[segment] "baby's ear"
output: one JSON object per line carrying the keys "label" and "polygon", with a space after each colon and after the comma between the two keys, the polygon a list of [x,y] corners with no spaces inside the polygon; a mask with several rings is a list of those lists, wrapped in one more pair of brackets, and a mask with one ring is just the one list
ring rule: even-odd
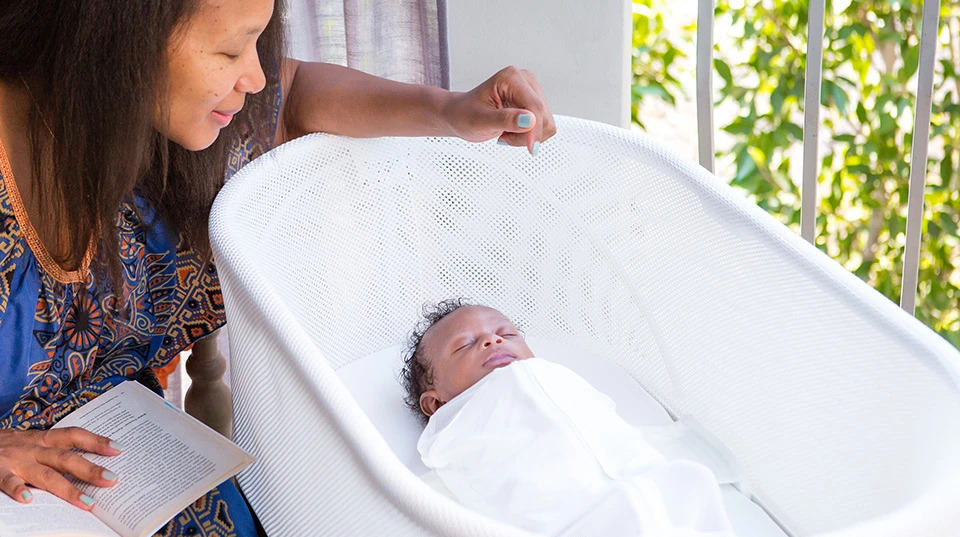
{"label": "baby's ear", "polygon": [[431,389],[422,393],[419,400],[421,411],[428,416],[432,416],[444,403],[440,398],[437,390]]}

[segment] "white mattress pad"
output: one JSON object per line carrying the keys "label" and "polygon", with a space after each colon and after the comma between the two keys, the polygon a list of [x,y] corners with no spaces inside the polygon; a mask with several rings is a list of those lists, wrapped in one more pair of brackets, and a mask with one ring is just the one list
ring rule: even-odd
{"label": "white mattress pad", "polygon": [[[527,342],[536,355],[550,355],[552,361],[570,368],[615,402],[618,414],[627,422],[638,427],[662,426],[667,433],[658,445],[668,456],[695,460],[709,467],[717,477],[730,520],[739,537],[787,537],[758,504],[740,489],[747,490],[739,480],[735,462],[726,456],[722,447],[711,441],[695,424],[675,421],[668,412],[619,366],[603,358],[603,352],[588,350],[585,345],[528,337]],[[398,379],[401,363],[402,346],[384,349],[353,361],[339,369],[337,373],[371,421],[403,464],[418,476],[427,477],[427,482],[440,492],[447,493],[428,477],[429,469],[421,462],[417,447],[417,441],[423,429],[418,417],[403,405],[403,390]]]}

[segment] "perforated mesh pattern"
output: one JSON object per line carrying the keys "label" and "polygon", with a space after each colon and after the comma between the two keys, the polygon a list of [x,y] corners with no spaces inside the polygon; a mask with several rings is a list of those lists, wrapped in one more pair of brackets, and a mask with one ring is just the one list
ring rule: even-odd
{"label": "perforated mesh pattern", "polygon": [[[302,429],[317,440],[317,451],[344,453],[315,483],[357,481],[356,489],[393,505],[385,516],[413,516],[401,493],[375,485],[406,472],[397,460],[368,446],[376,432],[362,418],[347,420],[352,406],[332,370],[402,340],[416,321],[421,304],[460,295],[501,309],[529,334],[590,345],[624,368],[675,415],[691,416],[735,453],[759,502],[798,536],[840,529],[926,498],[938,480],[956,478],[960,450],[956,352],[942,340],[703,171],[627,131],[561,117],[558,135],[534,159],[519,149],[447,139],[353,139],[314,135],[276,149],[238,173],[215,202],[211,232],[224,285],[235,371],[238,438],[271,464],[271,472],[251,470],[252,489],[267,491],[285,470],[276,450],[288,449],[263,435],[264,428],[295,427],[302,419],[319,421]],[[381,454],[380,470],[371,470],[342,450]],[[262,509],[297,518],[263,492]],[[269,338],[299,349],[266,351],[257,346]],[[264,407],[264,398],[288,399],[302,406]],[[441,509],[433,514],[462,525],[461,513]],[[295,397],[284,386],[293,378],[304,391]]]}

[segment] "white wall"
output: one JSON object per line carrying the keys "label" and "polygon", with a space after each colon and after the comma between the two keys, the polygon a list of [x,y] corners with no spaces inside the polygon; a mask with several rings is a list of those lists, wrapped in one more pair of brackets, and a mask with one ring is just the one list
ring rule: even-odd
{"label": "white wall", "polygon": [[540,82],[552,112],[596,120],[623,127],[629,126],[631,0],[447,0],[447,13],[451,90],[469,90],[506,65],[514,65],[531,70]]}

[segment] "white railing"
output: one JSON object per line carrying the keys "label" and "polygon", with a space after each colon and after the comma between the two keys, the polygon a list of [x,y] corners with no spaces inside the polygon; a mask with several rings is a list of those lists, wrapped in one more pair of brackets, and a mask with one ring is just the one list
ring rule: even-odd
{"label": "white railing", "polygon": [[712,70],[714,7],[714,0],[698,0],[696,71],[698,140],[699,156],[699,163],[710,172],[714,172],[713,109]]}
{"label": "white railing", "polygon": [[[907,312],[914,314],[917,291],[927,156],[928,151],[933,79],[939,22],[939,0],[925,0],[923,8],[912,152],[910,164],[908,207],[900,305]],[[810,0],[808,15],[808,37],[805,88],[803,142],[803,164],[801,194],[801,236],[811,243],[815,242],[817,195],[817,179],[819,172],[818,137],[820,96],[822,80],[822,64],[825,0]],[[696,72],[699,163],[707,169],[714,172],[712,63],[714,12],[714,0],[698,0]]]}
{"label": "white railing", "polygon": [[900,304],[902,308],[910,313],[914,312],[917,291],[924,195],[926,162],[928,151],[933,78],[939,22],[939,0],[926,0],[923,5],[916,107],[910,173],[905,252]]}
{"label": "white railing", "polygon": [[821,90],[825,0],[810,0],[808,19],[808,37],[804,101],[803,152],[801,203],[801,236],[811,244],[815,244],[817,192],[819,169],[819,119]]}

